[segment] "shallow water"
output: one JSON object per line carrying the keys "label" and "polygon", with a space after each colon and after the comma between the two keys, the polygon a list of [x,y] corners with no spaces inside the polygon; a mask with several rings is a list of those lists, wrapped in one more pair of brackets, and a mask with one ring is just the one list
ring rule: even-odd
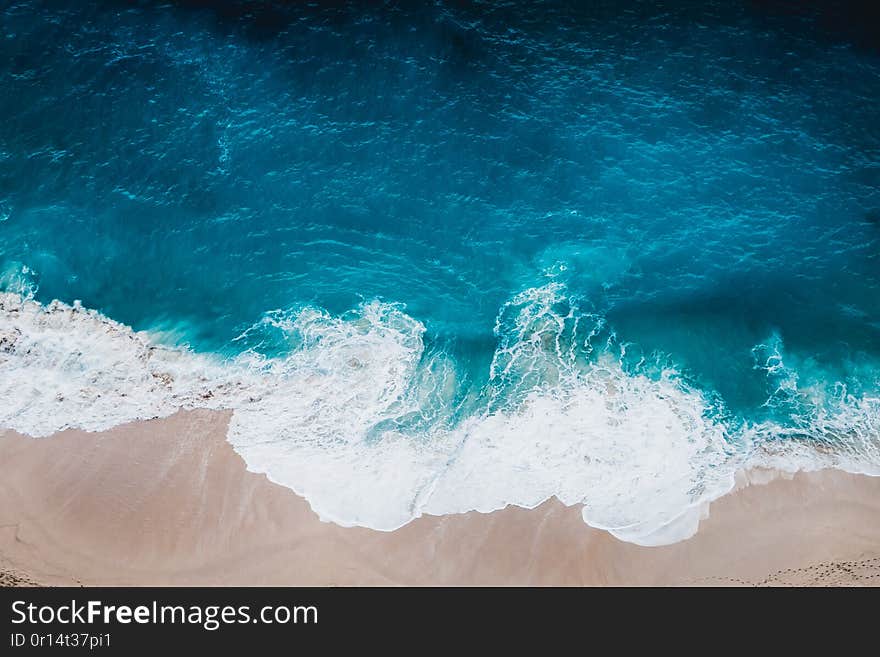
{"label": "shallow water", "polygon": [[71,425],[95,430],[192,406],[235,408],[229,438],[250,466],[305,495],[324,518],[390,530],[417,515],[536,504],[552,495],[585,506],[585,520],[636,542],[667,542],[692,532],[696,508],[728,488],[737,468],[763,463],[793,469],[830,465],[872,473],[880,466],[880,55],[825,29],[810,15],[773,14],[747,5],[612,3],[574,9],[561,3],[436,4],[427,9],[329,6],[263,8],[255,15],[200,6],[104,3],[96,9],[36,1],[8,4],[0,15],[0,289],[17,294],[0,302],[0,424],[40,436]]}

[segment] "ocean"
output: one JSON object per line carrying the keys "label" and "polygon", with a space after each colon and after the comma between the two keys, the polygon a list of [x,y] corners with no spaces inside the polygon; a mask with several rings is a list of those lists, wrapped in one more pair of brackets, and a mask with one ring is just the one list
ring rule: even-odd
{"label": "ocean", "polygon": [[30,0],[0,4],[0,426],[40,438],[70,427],[96,431],[189,408],[231,409],[228,439],[249,467],[304,496],[323,520],[392,531],[418,516],[536,505],[551,497],[583,506],[584,521],[637,544],[663,544],[691,536],[708,502],[733,488],[736,471],[757,466],[791,471],[832,467],[880,476],[880,51],[862,35],[842,31],[815,2],[800,11],[745,2],[509,2],[353,3],[63,2]]}

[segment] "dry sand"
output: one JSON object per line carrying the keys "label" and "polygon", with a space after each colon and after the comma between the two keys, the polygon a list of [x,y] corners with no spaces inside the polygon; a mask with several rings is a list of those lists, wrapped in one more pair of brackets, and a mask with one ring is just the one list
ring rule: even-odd
{"label": "dry sand", "polygon": [[306,502],[290,490],[246,470],[244,463],[224,439],[229,414],[194,410],[154,421],[133,423],[100,434],[69,430],[45,440],[0,431],[0,584],[99,585],[681,585],[697,584],[864,585],[880,584],[880,479],[830,471],[807,473],[757,484],[755,472],[745,478],[741,489],[713,503],[695,538],[670,546],[647,548],[624,543],[583,523],[579,509],[551,500],[532,510],[511,507],[493,513],[421,518],[392,533],[341,527],[319,521]]}

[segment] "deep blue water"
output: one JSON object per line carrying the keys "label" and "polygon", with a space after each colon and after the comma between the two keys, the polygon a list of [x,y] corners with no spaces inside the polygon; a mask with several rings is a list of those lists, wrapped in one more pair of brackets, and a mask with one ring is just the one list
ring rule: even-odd
{"label": "deep blue water", "polygon": [[[77,301],[133,328],[168,331],[165,340],[231,356],[248,346],[278,356],[290,343],[235,339],[268,311],[318,307],[335,317],[374,299],[397,304],[426,327],[425,345],[450,357],[461,374],[455,393],[460,400],[485,385],[502,335],[495,325],[501,309],[522,291],[556,283],[566,290],[554,311],[601,317],[626,370],[656,376],[668,366],[737,420],[799,426],[828,397],[815,391],[844,389],[861,400],[880,388],[880,55],[805,12],[768,12],[748,3],[582,3],[535,2],[264,6],[252,13],[202,4],[98,3],[97,8],[33,0],[0,7],[0,283],[9,290],[21,285],[23,265],[38,301]],[[797,378],[798,395],[775,404],[782,377]],[[784,357],[785,373],[772,368]]]}

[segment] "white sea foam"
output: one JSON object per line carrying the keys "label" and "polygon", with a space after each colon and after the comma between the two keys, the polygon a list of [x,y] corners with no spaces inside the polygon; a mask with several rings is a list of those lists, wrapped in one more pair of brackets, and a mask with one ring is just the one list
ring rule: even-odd
{"label": "white sea foam", "polygon": [[[799,426],[731,422],[707,395],[687,384],[673,368],[637,372],[625,366],[624,349],[601,317],[580,312],[558,284],[523,291],[502,308],[495,328],[498,344],[486,386],[462,402],[456,366],[445,354],[425,351],[424,326],[397,306],[372,301],[338,318],[313,308],[267,314],[240,341],[246,345],[255,334],[274,333],[286,348],[284,357],[266,357],[252,347],[231,360],[160,345],[152,334],[140,333],[81,306],[54,302],[45,306],[14,292],[0,294],[0,426],[41,437],[68,427],[99,431],[132,420],[166,416],[181,408],[233,409],[228,439],[252,469],[304,495],[323,520],[390,531],[421,515],[495,510],[509,504],[532,507],[554,495],[567,504],[583,503],[584,521],[639,544],[663,544],[693,535],[708,502],[732,488],[736,470],[756,463],[791,470],[829,466],[879,474],[880,400],[843,392],[823,401]],[[756,361],[783,378],[785,394],[811,395],[784,366],[780,340],[765,350],[756,348]]]}
{"label": "white sea foam", "polygon": [[31,268],[26,265],[16,261],[11,261],[4,270],[0,271],[0,289],[17,294],[25,299],[33,299],[38,290],[38,285],[36,281],[36,274]]}
{"label": "white sea foam", "polygon": [[212,386],[223,386],[226,373],[220,362],[182,350],[155,345],[148,334],[138,333],[78,304],[68,305],[57,302],[44,306],[13,293],[0,294],[0,425],[34,436],[45,436],[71,426],[97,432],[129,421],[170,415],[178,409],[209,405]]}

